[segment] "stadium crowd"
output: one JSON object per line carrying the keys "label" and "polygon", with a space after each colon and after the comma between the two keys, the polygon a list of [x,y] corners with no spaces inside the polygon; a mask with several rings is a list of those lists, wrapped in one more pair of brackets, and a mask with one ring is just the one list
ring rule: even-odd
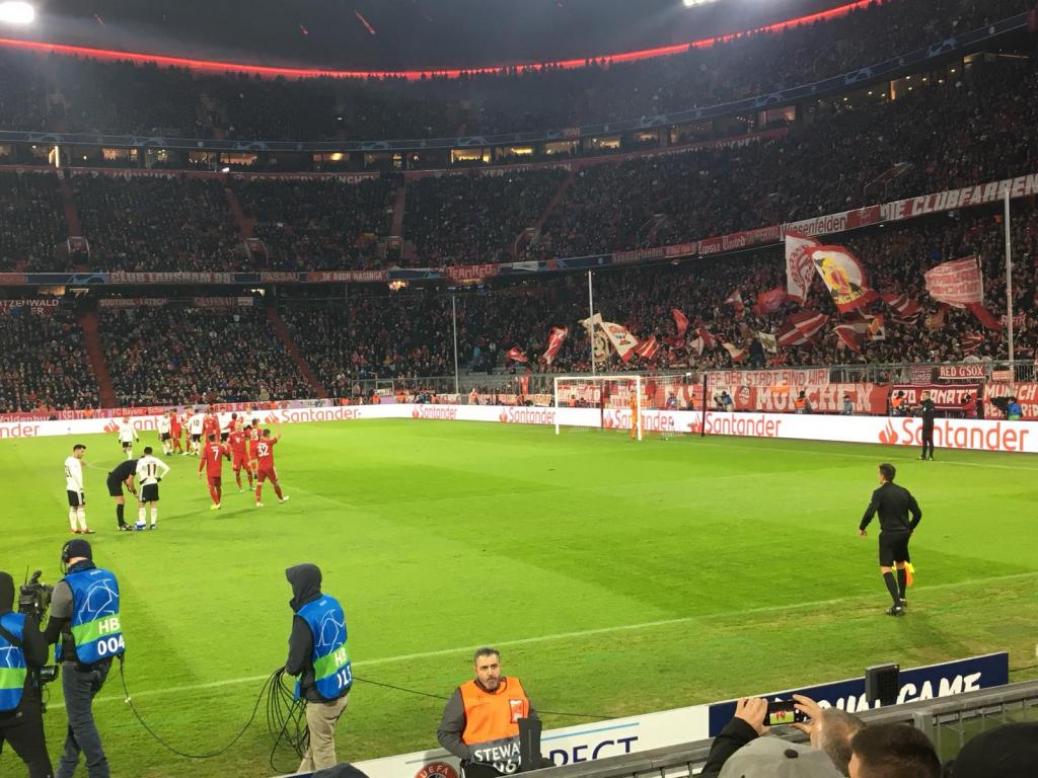
{"label": "stadium crowd", "polygon": [[[408,183],[403,218],[403,265],[434,266],[586,255],[676,243],[821,215],[853,207],[1033,172],[1038,166],[1038,146],[1030,129],[1038,125],[1038,69],[1024,60],[978,63],[944,78],[920,76],[916,87],[893,101],[864,96],[815,104],[806,120],[786,137],[742,146],[597,161],[572,173],[551,169],[421,177]],[[139,178],[105,174],[72,175],[74,198],[91,251],[90,268],[151,270],[340,269],[383,267],[399,261],[384,241],[391,231],[395,181],[388,176],[351,183],[341,178],[274,178],[232,177],[229,182],[267,252],[246,250],[220,182],[179,176]],[[0,253],[6,267],[59,268],[49,245],[64,237],[60,189],[50,176],[0,175],[0,205],[13,215],[0,226]]]}
{"label": "stadium crowd", "polygon": [[96,408],[100,405],[97,382],[86,358],[83,333],[71,310],[60,308],[21,308],[0,309],[0,413]]}
{"label": "stadium crowd", "polygon": [[107,363],[119,406],[143,406],[164,404],[231,402],[308,397],[314,392],[288,357],[266,319],[262,308],[215,309],[170,305],[159,307],[140,306],[133,309],[103,309],[100,328]]}
{"label": "stadium crowd", "polygon": [[251,260],[236,232],[221,183],[215,180],[175,176],[116,176],[101,174],[77,174],[71,178],[77,211],[90,246],[89,265],[101,270],[156,271],[236,270],[250,268]]}
{"label": "stadium crowd", "polygon": [[1034,7],[1030,0],[934,0],[924,3],[890,0],[844,16],[780,32],[745,34],[711,47],[695,48],[671,57],[608,65],[593,62],[581,69],[514,70],[500,75],[471,75],[458,79],[429,78],[414,82],[393,79],[288,81],[194,74],[187,71],[6,51],[0,54],[0,78],[16,86],[2,98],[1,129],[164,134],[192,137],[231,137],[268,140],[424,138],[539,130],[631,119],[741,99],[870,65]]}
{"label": "stadium crowd", "polygon": [[59,182],[56,176],[31,173],[0,172],[0,271],[21,270],[34,271],[69,270],[68,252],[61,249],[68,236]]}
{"label": "stadium crowd", "polygon": [[263,241],[268,255],[265,261],[261,258],[257,264],[279,270],[298,270],[337,269],[378,264],[378,241],[389,233],[392,185],[388,179],[380,178],[351,183],[338,178],[326,178],[303,180],[289,179],[233,179],[233,188],[247,216],[255,221],[254,235]]}

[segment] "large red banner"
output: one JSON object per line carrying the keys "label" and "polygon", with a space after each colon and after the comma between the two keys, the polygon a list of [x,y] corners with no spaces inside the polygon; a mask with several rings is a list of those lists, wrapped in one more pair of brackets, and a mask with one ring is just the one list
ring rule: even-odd
{"label": "large red banner", "polygon": [[969,257],[940,264],[924,274],[927,292],[936,300],[958,308],[983,303],[983,281],[977,257]]}
{"label": "large red banner", "polygon": [[844,404],[845,399],[851,403],[853,415],[882,415],[886,413],[889,386],[866,383],[834,383],[829,384],[798,386],[718,386],[710,390],[713,396],[725,390],[734,398],[736,410],[781,413],[791,413],[795,411],[795,404],[800,392],[804,392],[813,413],[840,414],[845,412]]}
{"label": "large red banner", "polygon": [[973,398],[977,398],[980,384],[961,384],[927,385],[894,385],[893,389],[894,393],[904,392],[905,406],[918,406],[921,401],[921,396],[924,391],[928,391],[936,408],[941,411],[961,411],[967,393]]}
{"label": "large red banner", "polygon": [[985,388],[984,417],[992,419],[1006,418],[1005,416],[990,400],[994,398],[1003,398],[1016,397],[1021,407],[1023,420],[1038,420],[1038,383],[1011,384],[1007,383],[990,383]]}
{"label": "large red banner", "polygon": [[825,368],[816,369],[785,369],[763,370],[733,371],[712,371],[707,374],[708,385],[762,386],[785,385],[804,387],[813,384],[829,384],[829,370]]}

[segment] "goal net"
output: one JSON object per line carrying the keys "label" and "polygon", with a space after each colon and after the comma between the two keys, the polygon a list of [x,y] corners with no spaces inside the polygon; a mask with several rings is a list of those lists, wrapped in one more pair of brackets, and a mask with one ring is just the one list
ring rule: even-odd
{"label": "goal net", "polygon": [[562,376],[554,378],[554,403],[556,411],[556,434],[560,433],[559,408],[574,408],[597,409],[599,413],[599,424],[600,428],[627,429],[635,439],[642,440],[642,412],[645,402],[643,377],[639,375],[627,376]]}
{"label": "goal net", "polygon": [[554,403],[556,411],[556,433],[560,431],[560,408],[598,409],[598,426],[604,429],[627,429],[633,437],[642,440],[645,434],[654,431],[664,431],[673,426],[674,420],[666,411],[704,411],[704,388],[690,373],[671,375],[560,376],[554,379]]}

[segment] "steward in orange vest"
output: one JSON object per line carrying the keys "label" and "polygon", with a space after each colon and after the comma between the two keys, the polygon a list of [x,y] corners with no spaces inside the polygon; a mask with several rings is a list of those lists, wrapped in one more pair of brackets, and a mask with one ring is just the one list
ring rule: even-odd
{"label": "steward in orange vest", "polygon": [[493,648],[480,648],[474,657],[475,679],[466,682],[457,688],[446,705],[437,736],[440,745],[460,759],[467,778],[487,778],[514,773],[520,771],[519,718],[538,718],[519,679],[501,675],[499,653]]}

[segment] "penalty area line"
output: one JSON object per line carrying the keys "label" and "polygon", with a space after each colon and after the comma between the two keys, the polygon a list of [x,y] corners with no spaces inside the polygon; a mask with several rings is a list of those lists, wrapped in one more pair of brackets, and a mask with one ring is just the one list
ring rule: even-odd
{"label": "penalty area line", "polygon": [[[556,633],[492,643],[497,647],[514,647],[577,638],[642,630],[681,624],[704,622],[720,617],[728,619],[742,615],[757,615],[802,610],[814,607],[828,606],[866,599],[870,595],[856,595],[847,597],[748,609],[740,611],[680,617],[632,624]],[[266,674],[198,684],[143,690],[130,696],[136,698],[214,689],[263,681],[270,677]],[[353,667],[364,668],[415,660],[460,655],[473,651],[480,646],[469,645],[460,647],[377,658],[355,662]],[[925,591],[955,589],[1030,578],[1038,576],[1038,570],[1000,576],[939,584],[925,587]],[[94,703],[125,701],[123,696],[98,697]],[[56,703],[48,706],[52,708],[65,707]]]}

